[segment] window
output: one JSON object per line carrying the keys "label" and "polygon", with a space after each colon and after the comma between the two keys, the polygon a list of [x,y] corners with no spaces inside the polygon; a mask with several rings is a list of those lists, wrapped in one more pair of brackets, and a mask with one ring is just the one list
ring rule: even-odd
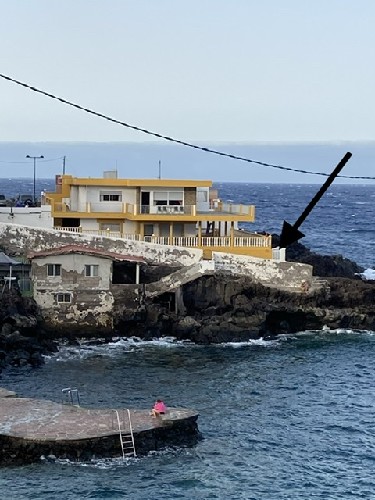
{"label": "window", "polygon": [[98,270],[99,270],[99,266],[97,265],[85,265],[85,276],[88,277],[96,277],[99,275]]}
{"label": "window", "polygon": [[61,276],[61,264],[47,264],[47,276],[53,277],[54,276]]}
{"label": "window", "polygon": [[122,193],[120,192],[115,192],[117,191],[109,192],[111,191],[106,192],[102,191],[101,193],[100,191],[100,201],[116,201],[114,202],[122,201]]}
{"label": "window", "polygon": [[100,230],[108,230],[111,232],[121,232],[121,224],[116,222],[100,222],[99,225]]}
{"label": "window", "polygon": [[71,294],[69,293],[58,293],[55,295],[56,303],[71,303]]}
{"label": "window", "polygon": [[184,195],[183,191],[154,191],[153,196],[154,201],[154,205],[158,206],[169,205],[183,205],[183,201]]}
{"label": "window", "polygon": [[152,224],[144,224],[144,236],[152,236],[154,233],[154,225]]}

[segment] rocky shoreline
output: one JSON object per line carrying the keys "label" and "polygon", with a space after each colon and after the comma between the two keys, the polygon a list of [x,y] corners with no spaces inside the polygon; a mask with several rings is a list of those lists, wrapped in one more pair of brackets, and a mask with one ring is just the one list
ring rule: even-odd
{"label": "rocky shoreline", "polygon": [[359,330],[375,330],[375,313],[373,304],[375,300],[375,283],[346,278],[328,278],[324,288],[318,292],[306,293],[292,293],[275,289],[252,283],[243,278],[232,278],[218,275],[199,279],[193,283],[184,286],[183,297],[187,315],[181,317],[160,308],[160,304],[154,303],[148,309],[147,320],[141,325],[130,321],[121,325],[120,332],[127,332],[128,336],[139,336],[147,339],[169,335],[181,340],[187,339],[198,344],[207,344],[233,341],[237,342],[260,338],[271,338],[277,335],[295,333],[299,331],[343,328]]}
{"label": "rocky shoreline", "polygon": [[21,366],[30,365],[34,367],[41,366],[44,362],[44,355],[50,354],[58,351],[58,344],[43,330],[43,321],[39,314],[36,304],[32,299],[21,297],[20,293],[15,289],[11,289],[2,294],[0,304],[0,371],[7,366]]}
{"label": "rocky shoreline", "polygon": [[362,330],[375,330],[375,282],[362,280],[356,275],[364,270],[358,265],[340,256],[322,256],[312,253],[304,245],[294,244],[288,251],[287,259],[310,263],[322,279],[323,286],[318,290],[290,292],[260,285],[242,276],[236,277],[218,273],[212,276],[204,276],[182,286],[180,298],[182,308],[177,315],[162,295],[147,301],[143,314],[127,313],[114,311],[114,331],[107,332],[78,329],[74,332],[71,328],[64,330],[47,330],[36,304],[32,299],[22,298],[16,290],[8,290],[1,296],[0,309],[0,371],[7,366],[41,365],[44,361],[44,355],[56,352],[60,341],[76,342],[81,338],[112,340],[113,336],[136,337],[147,339],[169,336],[201,344],[205,344],[273,337],[280,334],[287,334],[307,330],[321,330],[324,326],[331,329],[344,328]]}

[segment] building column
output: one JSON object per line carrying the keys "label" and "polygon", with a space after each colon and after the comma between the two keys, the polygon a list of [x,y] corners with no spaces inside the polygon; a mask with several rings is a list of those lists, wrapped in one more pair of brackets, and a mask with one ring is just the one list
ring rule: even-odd
{"label": "building column", "polygon": [[233,248],[234,246],[234,221],[231,221],[230,230],[230,247]]}
{"label": "building column", "polygon": [[202,221],[199,221],[198,224],[198,246],[201,247],[202,245]]}
{"label": "building column", "polygon": [[140,263],[137,262],[136,265],[136,283],[134,283],[138,285],[140,282]]}
{"label": "building column", "polygon": [[170,222],[169,227],[169,237],[170,241],[169,244],[172,245],[173,243],[173,222]]}

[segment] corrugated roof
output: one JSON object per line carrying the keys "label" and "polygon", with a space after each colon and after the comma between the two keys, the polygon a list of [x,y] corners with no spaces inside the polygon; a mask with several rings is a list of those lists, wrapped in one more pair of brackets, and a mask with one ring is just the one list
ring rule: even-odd
{"label": "corrugated roof", "polygon": [[122,261],[126,261],[144,263],[145,265],[146,261],[142,258],[137,256],[122,254],[114,252],[110,252],[100,249],[93,248],[79,245],[66,245],[64,246],[50,249],[38,252],[31,252],[27,255],[29,259],[39,258],[48,256],[59,255],[72,254],[76,253],[81,254],[92,255],[113,260]]}

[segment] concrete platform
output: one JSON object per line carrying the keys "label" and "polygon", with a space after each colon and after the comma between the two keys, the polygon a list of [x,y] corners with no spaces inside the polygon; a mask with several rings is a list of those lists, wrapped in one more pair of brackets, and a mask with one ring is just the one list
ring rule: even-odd
{"label": "concrete platform", "polygon": [[[1,388],[0,394],[0,464],[11,463],[26,463],[40,459],[41,455],[53,455],[58,458],[64,458],[84,460],[95,458],[122,456],[116,412],[111,409],[94,409],[62,404],[50,401],[15,397],[13,393]],[[129,410],[133,429],[136,454],[142,454],[169,446],[192,445],[200,439],[197,424],[198,413],[193,410],[172,408],[165,415],[155,418],[150,415],[150,410]],[[130,433],[128,413],[126,409],[118,409],[122,433]]]}

